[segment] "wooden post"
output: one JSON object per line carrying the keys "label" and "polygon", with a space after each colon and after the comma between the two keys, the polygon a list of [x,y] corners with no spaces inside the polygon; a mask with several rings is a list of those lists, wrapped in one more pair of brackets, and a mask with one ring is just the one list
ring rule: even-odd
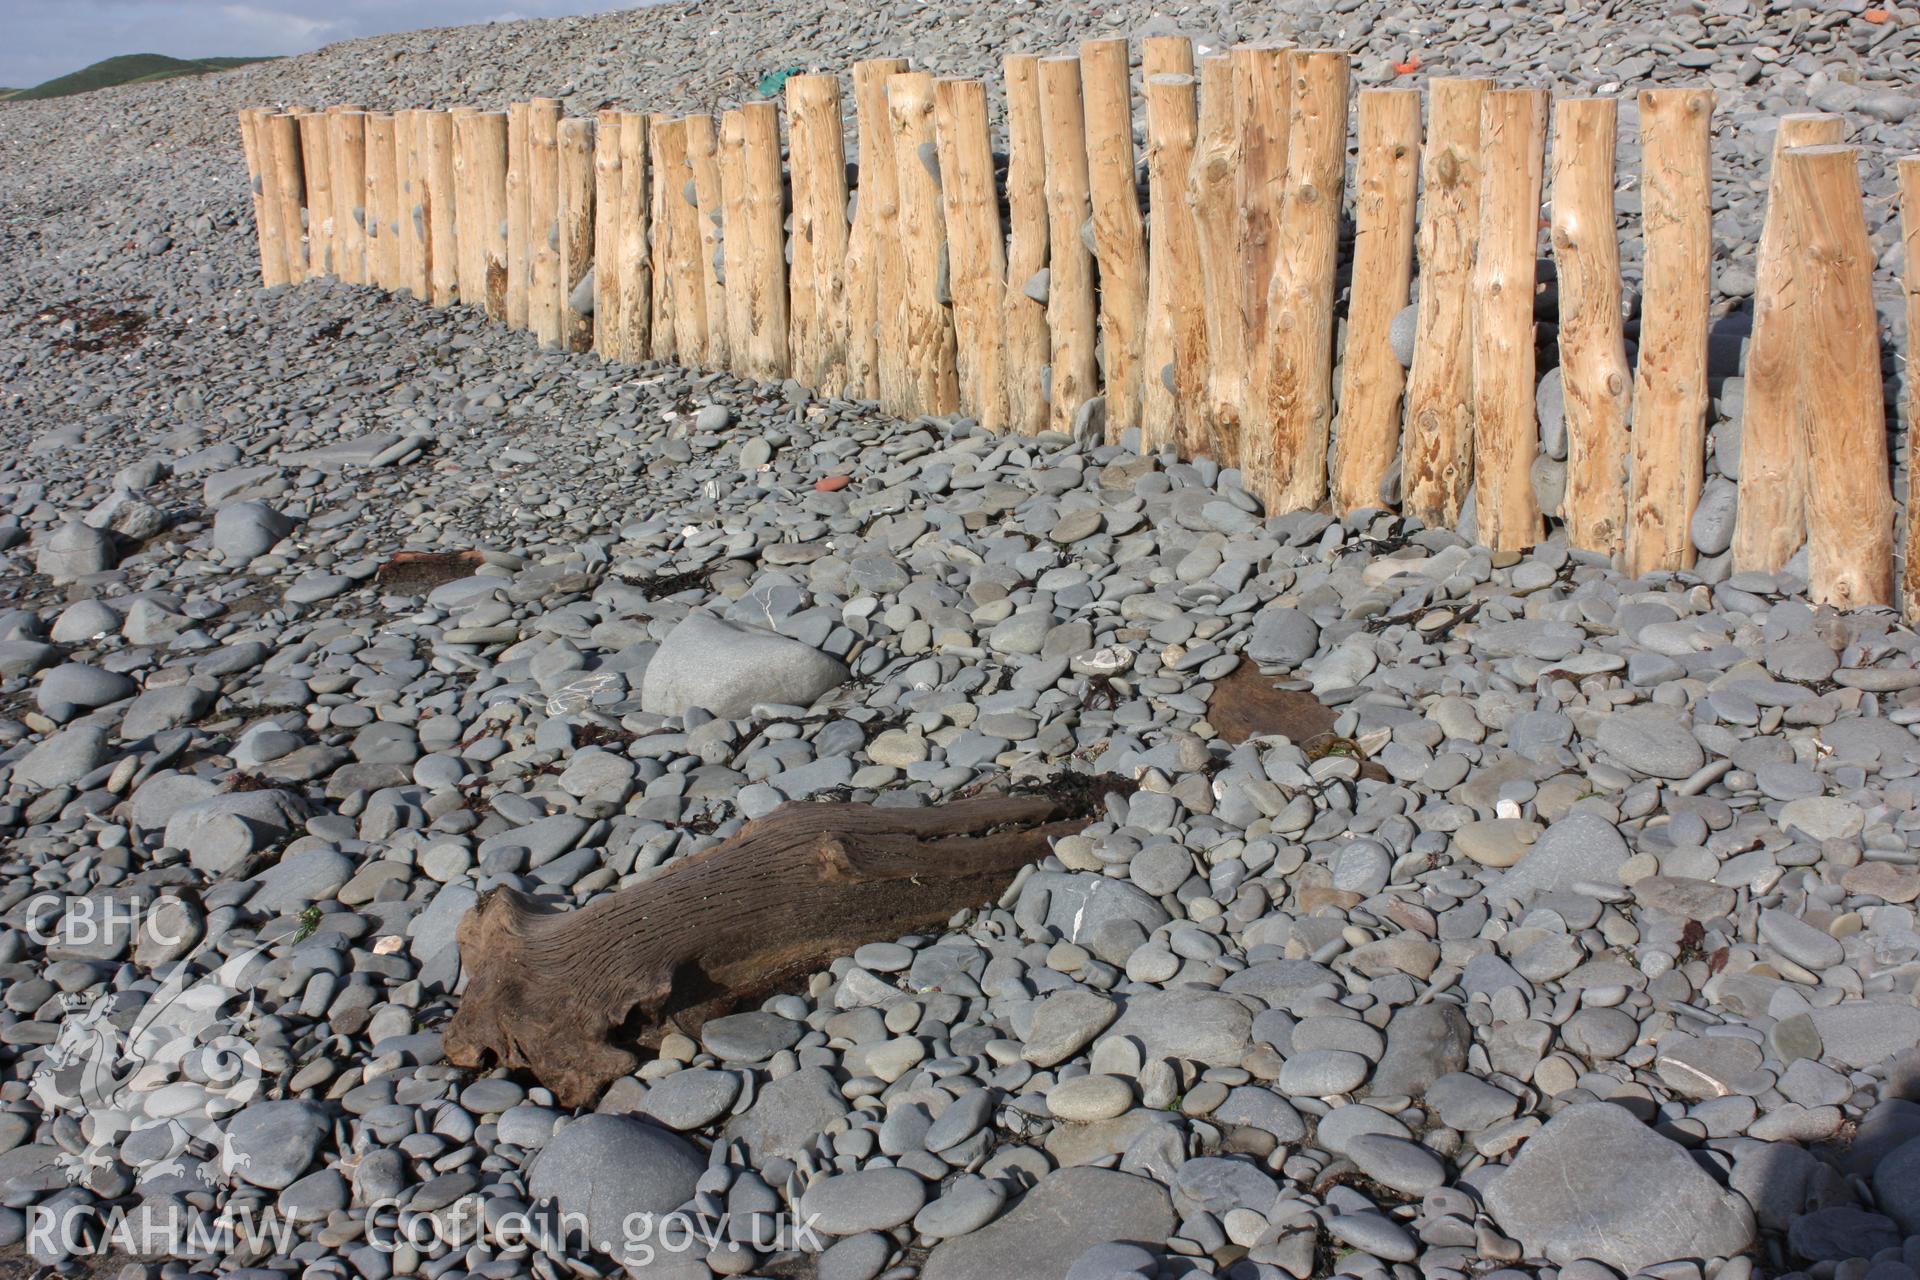
{"label": "wooden post", "polygon": [[1184,191],[1197,137],[1196,83],[1192,41],[1182,36],[1159,36],[1143,40],[1143,96],[1145,102],[1151,238],[1142,375],[1142,452],[1155,453],[1172,446],[1182,458],[1203,450],[1198,409],[1204,395],[1206,351],[1197,229]]}
{"label": "wooden post", "polygon": [[751,328],[751,284],[747,259],[747,196],[744,173],[744,115],[736,108],[721,113],[717,156],[721,190],[722,224],[722,253],[726,268],[724,279],[725,317],[732,371],[747,377],[749,335]]}
{"label": "wooden post", "polygon": [[1481,177],[1481,112],[1491,81],[1439,78],[1430,84],[1428,130],[1422,161],[1423,204],[1418,235],[1420,285],[1414,358],[1408,377],[1403,455],[1403,513],[1436,528],[1453,526],[1472,482],[1472,278],[1479,224]]}
{"label": "wooden post", "polygon": [[1807,501],[1810,599],[1848,610],[1893,602],[1893,521],[1879,352],[1879,327],[1872,290],[1875,256],[1868,235],[1854,148],[1828,145],[1787,150],[1778,157],[1794,268],[1792,305],[1799,314],[1796,335],[1799,391],[1795,415],[1809,463]]}
{"label": "wooden post", "polygon": [[1736,522],[1731,548],[1734,571],[1779,572],[1806,539],[1807,459],[1794,418],[1799,345],[1796,335],[1799,311],[1788,304],[1798,262],[1789,256],[1780,184],[1780,157],[1788,148],[1837,144],[1843,140],[1844,119],[1836,114],[1810,113],[1783,116],[1775,135],[1766,214],[1756,255],[1752,327],[1746,355]]}
{"label": "wooden post", "polygon": [[308,279],[319,279],[333,273],[332,252],[334,209],[329,141],[330,130],[328,117],[324,113],[310,111],[299,114],[298,123],[307,211]]}
{"label": "wooden post", "polygon": [[1539,541],[1543,518],[1532,485],[1532,467],[1538,452],[1533,317],[1547,110],[1546,91],[1521,89],[1491,91],[1484,101],[1481,134],[1485,170],[1474,286],[1474,464],[1478,541],[1495,551],[1521,551]]}
{"label": "wooden post", "polygon": [[1343,53],[1300,50],[1290,58],[1293,80],[1285,193],[1261,351],[1266,418],[1252,433],[1271,450],[1265,492],[1269,514],[1314,508],[1326,497],[1334,327],[1334,299],[1348,128],[1348,59]]}
{"label": "wooden post", "polygon": [[778,113],[772,102],[754,102],[740,107],[742,132],[741,157],[743,265],[747,284],[747,347],[743,366],[746,376],[767,382],[786,378],[790,369],[788,342],[788,297],[783,246],[784,203]]}
{"label": "wooden post", "polygon": [[582,117],[561,120],[558,131],[558,250],[562,348],[580,354],[592,349],[593,317],[574,306],[574,296],[594,269],[595,185],[594,158],[594,120]]}
{"label": "wooden post", "polygon": [[271,182],[267,185],[274,198],[275,207],[273,211],[282,258],[282,278],[287,284],[306,280],[306,259],[303,230],[303,214],[305,199],[298,116],[282,112],[268,116],[264,122]]}
{"label": "wooden post", "polygon": [[594,157],[594,276],[593,347],[605,360],[623,359],[619,347],[622,331],[622,276],[620,256],[623,250],[622,229],[627,216],[621,158],[621,112],[605,107],[596,114]]}
{"label": "wooden post", "polygon": [[[668,200],[679,200],[678,188],[672,186],[667,161],[672,120],[664,115],[655,114],[648,117],[650,169],[649,200],[652,211],[649,250],[651,261],[651,356],[655,361],[669,362],[675,359],[677,338],[674,317],[675,284],[671,256],[671,240],[674,223]],[[676,157],[684,154],[684,130],[680,130],[680,145],[671,149]]]}
{"label": "wooden post", "polygon": [[272,287],[285,283],[285,253],[280,244],[277,192],[273,188],[269,145],[262,122],[271,109],[262,107],[243,108],[238,114],[256,229],[262,287]]}
{"label": "wooden post", "polygon": [[1128,43],[1123,37],[1082,42],[1080,54],[1093,233],[1099,270],[1099,316],[1103,350],[1107,441],[1116,443],[1124,431],[1140,426],[1148,275],[1144,226],[1137,195]]}
{"label": "wooden post", "polygon": [[835,75],[801,75],[786,81],[792,209],[792,253],[789,318],[792,376],[808,387],[837,391],[848,383],[848,319],[846,277],[849,228],[846,214],[848,199],[840,85]]}
{"label": "wooden post", "polygon": [[458,107],[450,111],[454,193],[454,234],[458,249],[455,260],[455,292],[462,303],[479,308],[485,295],[484,273],[484,251],[480,242],[481,196],[476,186],[474,117],[479,113],[472,107]]}
{"label": "wooden post", "polygon": [[1404,370],[1391,346],[1390,330],[1393,319],[1407,305],[1412,265],[1422,107],[1418,90],[1368,90],[1358,95],[1358,157],[1356,175],[1354,256],[1341,387],[1332,497],[1336,513],[1389,506],[1380,489],[1399,451]]}
{"label": "wooden post", "polygon": [[1090,216],[1090,192],[1079,59],[1053,56],[1041,60],[1042,129],[1046,160],[1045,186],[1049,218],[1050,263],[1048,321],[1051,342],[1049,428],[1069,434],[1080,406],[1099,392],[1095,345],[1096,306],[1092,257],[1080,232]]}
{"label": "wooden post", "polygon": [[1559,291],[1558,341],[1567,430],[1567,479],[1562,512],[1570,545],[1613,556],[1625,546],[1627,420],[1632,382],[1625,349],[1614,198],[1617,108],[1614,98],[1563,98],[1557,103],[1554,125],[1551,234]]}
{"label": "wooden post", "polygon": [[948,246],[949,281],[956,346],[960,407],[989,432],[1003,432],[1007,427],[1004,324],[1005,258],[988,122],[986,87],[982,81],[942,79],[934,86],[941,190]]}
{"label": "wooden post", "polygon": [[335,275],[345,284],[365,284],[367,280],[366,257],[365,211],[365,114],[360,107],[342,107],[329,111],[329,154],[331,163],[334,210],[333,266]]}
{"label": "wooden post", "polygon": [[477,198],[475,225],[478,239],[477,264],[480,273],[477,292],[470,302],[482,307],[494,321],[506,321],[509,271],[507,165],[509,118],[507,112],[476,112],[470,117],[472,186]]}
{"label": "wooden post", "polygon": [[1186,184],[1199,252],[1201,293],[1208,363],[1206,387],[1200,406],[1202,421],[1191,456],[1204,453],[1224,467],[1238,467],[1242,461],[1241,430],[1247,395],[1247,335],[1241,303],[1244,263],[1240,235],[1237,184],[1239,140],[1235,125],[1232,63],[1225,56],[1204,59],[1201,70],[1196,146]]}
{"label": "wooden post", "polygon": [[451,115],[445,109],[421,112],[426,150],[426,195],[430,252],[429,295],[434,306],[448,306],[459,300],[459,244],[457,228],[457,204]]}
{"label": "wooden post", "polygon": [[560,347],[563,341],[563,288],[559,238],[560,209],[559,134],[562,106],[558,99],[536,98],[528,107],[528,193],[529,223],[528,324],[541,347]]}
{"label": "wooden post", "polygon": [[389,291],[399,288],[398,221],[398,169],[394,114],[387,112],[370,112],[365,115],[365,137],[367,265],[368,282]]}
{"label": "wooden post", "polygon": [[1235,188],[1243,262],[1239,293],[1245,332],[1249,335],[1248,354],[1255,364],[1249,380],[1249,394],[1258,399],[1264,377],[1255,354],[1267,331],[1266,314],[1279,249],[1278,237],[1283,208],[1291,128],[1289,114],[1294,104],[1291,46],[1238,45],[1229,50],[1233,88],[1234,129],[1237,138]]}
{"label": "wooden post", "polygon": [[649,246],[653,215],[649,168],[649,120],[643,112],[623,111],[618,113],[622,221],[618,233],[618,266],[621,330],[614,344],[615,359],[637,363],[651,358],[653,265]]}
{"label": "wooden post", "polygon": [[706,322],[705,343],[707,367],[715,369],[732,368],[724,284],[716,265],[722,245],[723,199],[719,174],[717,131],[713,116],[697,113],[687,119],[688,159],[695,190],[696,269],[703,296],[703,312]]}
{"label": "wooden post", "polygon": [[1022,436],[1034,436],[1046,427],[1049,406],[1044,391],[1051,351],[1046,303],[1026,293],[1027,282],[1048,266],[1049,255],[1044,143],[1038,57],[1014,54],[1003,61],[1007,106],[1008,159],[1006,181],[1009,227],[1004,322],[1006,349],[1006,389],[1009,428]]}
{"label": "wooden post", "polygon": [[399,212],[400,228],[399,241],[403,258],[403,287],[414,297],[424,302],[430,299],[431,256],[432,252],[426,173],[428,166],[425,111],[418,108],[395,112],[396,157],[399,176],[400,205]]}
{"label": "wooden post", "polygon": [[890,58],[856,61],[852,70],[858,141],[858,196],[850,229],[847,256],[848,362],[847,395],[875,400],[882,395],[877,336],[883,321],[891,328],[899,323],[899,292],[883,295],[880,290],[882,277],[898,285],[897,184],[885,90],[887,78],[909,69],[905,59]]}
{"label": "wooden post", "polygon": [[1910,624],[1920,616],[1920,502],[1916,502],[1916,493],[1920,493],[1920,476],[1916,476],[1917,437],[1914,425],[1920,421],[1920,396],[1912,372],[1915,359],[1920,356],[1920,156],[1901,157],[1897,165],[1900,199],[1900,224],[1902,236],[1902,282],[1905,305],[1905,357],[1909,373],[1905,381],[1905,395],[1902,407],[1908,442],[1906,521],[1901,599],[1902,613]]}
{"label": "wooden post", "polygon": [[528,129],[530,103],[514,102],[508,105],[508,144],[506,178],[508,214],[507,245],[506,322],[511,329],[526,329],[529,322],[530,223]]}
{"label": "wooden post", "polygon": [[1703,483],[1712,248],[1709,129],[1714,95],[1705,89],[1644,90],[1639,97],[1643,161],[1642,185],[1645,238],[1644,298],[1635,387],[1626,571],[1633,576],[1692,567],[1695,557],[1689,524]]}
{"label": "wooden post", "polygon": [[[656,166],[662,177],[660,214],[665,235],[666,254],[663,281],[671,304],[673,356],[683,366],[695,368],[707,366],[706,293],[698,260],[701,242],[696,205],[691,201],[692,171],[688,159],[688,129],[686,119],[664,121],[655,133],[654,152]],[[664,269],[656,264],[657,276]]]}
{"label": "wooden post", "polygon": [[901,396],[889,409],[901,417],[952,414],[958,406],[955,340],[950,314],[940,294],[941,266],[945,253],[945,224],[941,209],[940,180],[932,170],[937,152],[932,76],[924,72],[903,72],[888,79],[887,92],[898,184],[900,241],[902,249],[904,324],[901,335],[880,334],[882,356],[893,340],[902,347],[901,366],[906,376]]}

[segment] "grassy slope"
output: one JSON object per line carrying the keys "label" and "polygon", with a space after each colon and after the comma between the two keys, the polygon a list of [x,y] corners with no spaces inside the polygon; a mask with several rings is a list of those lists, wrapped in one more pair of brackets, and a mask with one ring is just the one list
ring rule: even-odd
{"label": "grassy slope", "polygon": [[4,96],[11,100],[23,100],[57,98],[123,84],[150,82],[181,76],[198,75],[262,60],[248,57],[224,57],[188,60],[156,54],[136,54],[112,57],[31,88],[15,91]]}

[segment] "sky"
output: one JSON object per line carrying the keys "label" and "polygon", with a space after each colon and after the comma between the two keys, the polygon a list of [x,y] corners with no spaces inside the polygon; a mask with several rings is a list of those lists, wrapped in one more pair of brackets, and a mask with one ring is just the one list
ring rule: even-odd
{"label": "sky", "polygon": [[218,0],[0,0],[0,87],[28,87],[114,55],[156,52],[182,58],[301,53],[335,41],[401,30],[597,12],[629,7],[633,0],[351,0],[245,0],[228,4]]}

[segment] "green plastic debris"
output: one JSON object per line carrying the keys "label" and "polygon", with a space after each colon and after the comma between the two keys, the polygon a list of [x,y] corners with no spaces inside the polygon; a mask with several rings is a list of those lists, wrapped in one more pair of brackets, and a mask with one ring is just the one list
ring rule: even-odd
{"label": "green plastic debris", "polygon": [[795,67],[766,74],[758,82],[757,90],[761,97],[771,99],[780,93],[788,79],[803,72],[803,68]]}

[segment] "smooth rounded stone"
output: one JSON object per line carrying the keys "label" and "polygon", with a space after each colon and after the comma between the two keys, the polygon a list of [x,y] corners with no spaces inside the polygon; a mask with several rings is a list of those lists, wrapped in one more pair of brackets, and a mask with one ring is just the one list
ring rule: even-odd
{"label": "smooth rounded stone", "polygon": [[[1920,1009],[1910,1004],[1876,1001],[1852,1001],[1808,1011],[1806,1016],[1816,1034],[1822,1057],[1855,1070],[1877,1066],[1893,1055],[1907,1052],[1920,1045]],[[1781,1028],[1794,1019],[1784,1019]]]}
{"label": "smooth rounded stone", "polygon": [[805,1033],[805,1025],[766,1011],[751,1011],[709,1020],[701,1027],[700,1038],[705,1047],[723,1061],[752,1064],[769,1061],[776,1053],[794,1046]]}
{"label": "smooth rounded stone", "polygon": [[912,1219],[926,1201],[926,1185],[919,1176],[903,1168],[879,1168],[827,1177],[813,1183],[801,1196],[798,1209],[803,1219],[812,1219],[815,1228],[829,1235],[842,1236],[889,1230]]}
{"label": "smooth rounded stone", "polygon": [[675,1130],[684,1131],[698,1129],[727,1113],[740,1093],[741,1081],[736,1072],[692,1067],[653,1080],[640,1104],[640,1112]]}
{"label": "smooth rounded stone", "polygon": [[1382,1098],[1400,1096],[1420,1098],[1437,1078],[1466,1068],[1468,1050],[1473,1042],[1473,1028],[1459,1006],[1450,1002],[1438,1001],[1427,1004],[1408,1006],[1395,1011],[1386,1028],[1387,1050],[1373,1070],[1367,1092]]}
{"label": "smooth rounded stone", "polygon": [[1335,1107],[1317,1121],[1315,1129],[1315,1144],[1337,1155],[1345,1155],[1349,1143],[1362,1135],[1379,1134],[1405,1139],[1411,1138],[1412,1134],[1405,1124],[1395,1117],[1364,1104],[1347,1103]]}
{"label": "smooth rounded stone", "polygon": [[1083,510],[1066,514],[1057,521],[1047,535],[1049,540],[1064,545],[1083,541],[1100,531],[1104,514],[1097,510]]}
{"label": "smooth rounded stone", "polygon": [[1253,628],[1243,652],[1251,660],[1262,665],[1296,669],[1313,656],[1319,646],[1320,628],[1308,615],[1296,609],[1275,605],[1264,609],[1255,615]]}
{"label": "smooth rounded stone", "polygon": [[1193,857],[1182,845],[1159,844],[1147,847],[1134,856],[1128,866],[1128,877],[1144,891],[1157,897],[1171,893],[1193,875]]}
{"label": "smooth rounded stone", "polygon": [[1681,1096],[1704,1100],[1736,1094],[1762,1093],[1773,1084],[1772,1074],[1759,1072],[1762,1056],[1761,1046],[1751,1041],[1730,1037],[1695,1037],[1676,1035],[1661,1040],[1656,1066],[1658,1077]]}
{"label": "smooth rounded stone", "polygon": [[866,1050],[866,1071],[888,1084],[895,1081],[926,1058],[926,1046],[920,1039],[910,1036],[902,1036],[885,1041]]}
{"label": "smooth rounded stone", "polygon": [[1833,1205],[1794,1215],[1786,1225],[1789,1246],[1798,1257],[1818,1262],[1837,1262],[1874,1256],[1884,1249],[1900,1248],[1901,1230],[1891,1218],[1850,1205]]}
{"label": "smooth rounded stone", "polygon": [[50,734],[14,763],[12,778],[15,783],[47,791],[76,783],[102,765],[109,757],[106,730],[92,725],[75,725]]}
{"label": "smooth rounded stone", "polygon": [[1685,779],[1701,767],[1706,756],[1691,730],[1670,710],[1664,706],[1644,705],[1620,708],[1600,718],[1596,738],[1597,745],[1614,762],[1637,773],[1667,779]]}
{"label": "smooth rounded stone", "polygon": [[728,1120],[720,1135],[724,1142],[744,1142],[750,1159],[757,1167],[775,1159],[790,1159],[850,1110],[835,1077],[820,1067],[805,1067],[762,1084],[752,1106]]}
{"label": "smooth rounded stone", "polygon": [[817,1257],[815,1280],[872,1280],[882,1272],[899,1247],[891,1237],[876,1233],[845,1237],[832,1244]]}
{"label": "smooth rounded stone", "polygon": [[276,790],[221,793],[176,809],[166,821],[164,840],[167,845],[186,851],[192,867],[206,874],[217,876],[234,870],[256,851],[287,836],[301,816],[301,803],[291,792]]}
{"label": "smooth rounded stone", "polygon": [[270,912],[296,914],[319,902],[329,900],[353,875],[357,865],[352,858],[334,848],[321,847],[284,855],[272,866],[253,878],[258,887],[249,902],[249,907]]}
{"label": "smooth rounded stone", "polygon": [[890,942],[868,943],[856,949],[853,956],[855,963],[870,971],[886,973],[901,972],[910,968],[914,955],[912,948]]}
{"label": "smooth rounded stone", "polygon": [[1418,1256],[1419,1248],[1415,1238],[1391,1219],[1373,1212],[1339,1214],[1326,1221],[1326,1230],[1337,1239],[1362,1251],[1389,1262],[1410,1262]]}
{"label": "smooth rounded stone", "polygon": [[1911,1234],[1920,1234],[1920,1138],[1915,1138],[1901,1145],[1880,1161],[1873,1174],[1873,1185],[1877,1207],[1897,1221],[1903,1230]]}
{"label": "smooth rounded stone", "polygon": [[823,694],[845,682],[851,673],[842,661],[799,641],[761,628],[737,625],[705,613],[692,613],[676,625],[647,664],[641,691],[642,709],[654,715],[681,715],[695,706],[723,719],[743,718],[757,704],[809,706]]}
{"label": "smooth rounded stone", "polygon": [[292,519],[260,501],[244,501],[225,504],[215,513],[212,542],[214,550],[230,564],[245,564],[269,551],[296,526]]}
{"label": "smooth rounded stone", "polygon": [[1752,1213],[1743,1197],[1723,1189],[1681,1146],[1638,1121],[1630,1111],[1611,1103],[1590,1101],[1565,1108],[1525,1141],[1512,1165],[1484,1191],[1488,1208],[1503,1231],[1519,1241],[1528,1253],[1563,1265],[1585,1258],[1599,1260],[1627,1274],[1675,1258],[1731,1257],[1750,1246],[1756,1230]]}
{"label": "smooth rounded stone", "polygon": [[929,1240],[948,1240],[980,1229],[999,1216],[1007,1201],[1006,1184],[997,1180],[968,1176],[958,1180],[937,1200],[929,1200],[924,1208],[913,1216],[913,1233]]}
{"label": "smooth rounded stone", "polygon": [[1446,1178],[1445,1162],[1427,1148],[1407,1139],[1380,1133],[1358,1134],[1347,1141],[1344,1153],[1366,1176],[1383,1185],[1409,1195],[1421,1195],[1445,1184]]}
{"label": "smooth rounded stone", "polygon": [[1771,908],[1761,912],[1758,921],[1759,937],[1795,963],[1817,971],[1839,964],[1845,959],[1844,948],[1840,941],[1782,908]]}
{"label": "smooth rounded stone", "polygon": [[1716,476],[1707,480],[1703,487],[1690,524],[1691,537],[1698,552],[1705,556],[1714,556],[1726,551],[1731,544],[1738,504],[1738,490],[1733,481],[1725,477]]}
{"label": "smooth rounded stone", "polygon": [[1469,821],[1454,831],[1452,837],[1454,851],[1467,857],[1479,865],[1503,869],[1516,865],[1538,840],[1544,829],[1540,823],[1521,819],[1496,819]]}
{"label": "smooth rounded stone", "polygon": [[504,1079],[479,1079],[468,1084],[460,1092],[459,1101],[466,1110],[477,1115],[499,1115],[520,1104],[526,1097],[526,1089],[515,1081]]}
{"label": "smooth rounded stone", "polygon": [[80,578],[110,570],[119,562],[112,534],[78,521],[68,521],[52,531],[41,545],[36,558],[36,569],[58,586],[68,584]]}
{"label": "smooth rounded stone", "polygon": [[1117,1076],[1091,1074],[1069,1078],[1057,1083],[1046,1093],[1048,1108],[1057,1119],[1075,1123],[1090,1123],[1115,1117],[1132,1107],[1134,1096],[1133,1087],[1128,1081]]}
{"label": "smooth rounded stone", "polygon": [[1403,368],[1410,369],[1414,361],[1419,308],[1417,303],[1407,305],[1396,312],[1389,326],[1389,342],[1396,358]]}
{"label": "smooth rounded stone", "polygon": [[1595,1063],[1616,1059],[1635,1043],[1640,1033],[1639,1025],[1632,1016],[1618,1009],[1588,1007],[1577,1011],[1562,1028],[1562,1038],[1568,1047]]}
{"label": "smooth rounded stone", "polygon": [[536,1200],[553,1200],[564,1213],[583,1215],[589,1243],[618,1260],[639,1262],[647,1259],[633,1244],[626,1223],[632,1214],[670,1214],[693,1197],[695,1185],[706,1168],[706,1158],[690,1144],[669,1131],[627,1116],[591,1113],[564,1124],[533,1161],[527,1187]]}
{"label": "smooth rounded stone", "polygon": [[1920,898],[1920,870],[1895,866],[1886,862],[1868,861],[1848,869],[1842,876],[1842,888],[1849,894],[1873,897],[1891,904],[1908,904]]}
{"label": "smooth rounded stone", "polygon": [[959,1095],[945,1108],[926,1130],[923,1141],[927,1150],[938,1153],[957,1146],[985,1127],[992,1116],[995,1103],[995,1096],[989,1089],[973,1088]]}
{"label": "smooth rounded stone", "polygon": [[1365,1082],[1372,1064],[1359,1054],[1341,1050],[1310,1050],[1294,1054],[1284,1064],[1274,1085],[1278,1091],[1289,1096],[1328,1097],[1353,1092]]}
{"label": "smooth rounded stone", "polygon": [[905,768],[926,761],[931,753],[925,737],[902,729],[886,730],[875,737],[865,746],[866,754],[874,763],[899,768]]}
{"label": "smooth rounded stone", "polygon": [[64,663],[46,672],[35,692],[36,702],[42,712],[57,722],[64,722],[82,713],[129,698],[139,691],[139,686],[127,676],[82,663]]}
{"label": "smooth rounded stone", "polygon": [[344,574],[309,573],[296,580],[284,591],[284,599],[288,604],[297,606],[321,603],[343,594],[355,585],[354,579]]}
{"label": "smooth rounded stone", "polygon": [[1639,906],[1685,920],[1707,920],[1730,913],[1735,908],[1736,896],[1732,889],[1704,880],[1656,875],[1640,878],[1631,886],[1635,901]]}
{"label": "smooth rounded stone", "polygon": [[1583,882],[1607,885],[1619,883],[1619,870],[1631,855],[1625,840],[1612,824],[1590,812],[1575,812],[1548,826],[1519,862],[1490,887],[1488,892],[1524,900],[1530,894],[1565,892]]}
{"label": "smooth rounded stone", "polygon": [[319,1103],[292,1099],[256,1102],[235,1114],[224,1127],[228,1163],[240,1180],[265,1189],[279,1191],[291,1186],[311,1165],[323,1141],[331,1136],[332,1123],[328,1110]]}
{"label": "smooth rounded stone", "polygon": [[1335,856],[1333,868],[1333,887],[1339,890],[1370,896],[1384,889],[1391,875],[1392,857],[1378,842],[1368,839],[1356,839],[1345,844]]}
{"label": "smooth rounded stone", "polygon": [[1037,1067],[1048,1068],[1072,1058],[1114,1023],[1121,1010],[1115,1001],[1075,985],[1047,996],[1034,1008],[1022,1053],[1024,1060]]}
{"label": "smooth rounded stone", "polygon": [[1164,1245],[1175,1227],[1173,1212],[1166,1190],[1152,1180],[1111,1170],[1082,1166],[1060,1169],[1046,1175],[1016,1205],[982,1229],[936,1244],[922,1271],[923,1280],[994,1280],[1061,1275],[1066,1264],[1096,1246],[1120,1239],[1152,1248]]}
{"label": "smooth rounded stone", "polygon": [[1456,1072],[1438,1078],[1428,1087],[1425,1097],[1428,1107],[1437,1112],[1445,1126],[1467,1133],[1474,1133],[1511,1118],[1520,1106],[1520,1099],[1496,1085],[1465,1072]]}
{"label": "smooth rounded stone", "polygon": [[1791,801],[1783,806],[1777,820],[1782,830],[1796,831],[1815,841],[1834,839],[1846,840],[1859,835],[1864,828],[1866,819],[1864,811],[1851,801],[1829,796],[1813,796]]}

